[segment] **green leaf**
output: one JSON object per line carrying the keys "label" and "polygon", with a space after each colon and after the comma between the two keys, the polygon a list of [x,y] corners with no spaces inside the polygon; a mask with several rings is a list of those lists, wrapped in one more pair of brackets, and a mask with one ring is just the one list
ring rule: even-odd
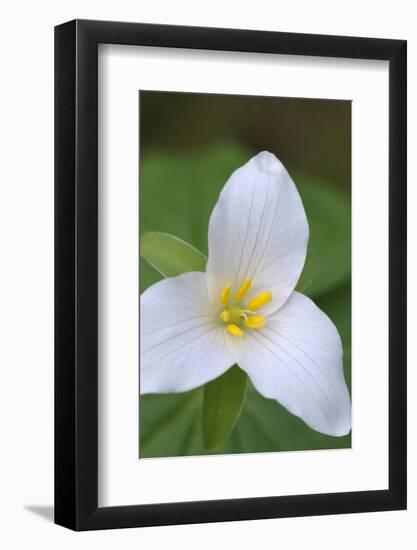
{"label": "green leaf", "polygon": [[149,264],[165,277],[174,277],[183,273],[191,271],[205,271],[207,259],[204,255],[188,243],[170,234],[158,232],[146,232],[140,240],[140,254]]}
{"label": "green leaf", "polygon": [[318,297],[338,287],[350,278],[351,268],[351,208],[347,196],[335,187],[295,173],[294,180],[301,196],[308,220],[310,232],[307,257],[303,271],[296,289],[312,297]]}
{"label": "green leaf", "polygon": [[233,365],[226,373],[214,380],[208,383],[204,387],[202,424],[203,440],[206,450],[211,451],[221,446],[228,438],[239,418],[244,404],[247,386],[247,375],[237,365]]}
{"label": "green leaf", "polygon": [[[175,235],[194,246],[207,256],[207,237],[209,220],[212,210],[227,179],[236,168],[247,161],[250,155],[248,151],[233,143],[220,143],[214,146],[200,150],[190,149],[189,154],[169,153],[157,150],[142,155],[140,178],[140,236],[150,231],[159,231]],[[142,257],[140,263],[140,290],[141,292],[162,278]]]}
{"label": "green leaf", "polygon": [[201,438],[201,387],[199,389],[180,394],[166,394],[144,395],[139,399],[140,421],[140,437],[139,454],[140,458],[155,457],[194,455],[197,448],[200,455],[203,449]]}

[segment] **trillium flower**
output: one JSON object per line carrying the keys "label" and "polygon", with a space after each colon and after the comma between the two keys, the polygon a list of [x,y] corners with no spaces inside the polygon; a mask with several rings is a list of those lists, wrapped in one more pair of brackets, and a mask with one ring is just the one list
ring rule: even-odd
{"label": "trillium flower", "polygon": [[184,392],[202,385],[220,376],[236,363],[247,373],[253,385],[263,396],[277,401],[313,429],[326,434],[341,436],[349,433],[351,425],[351,403],[343,372],[343,351],[340,337],[334,324],[309,298],[294,290],[305,262],[309,232],[308,223],[301,199],[292,180],[281,162],[271,153],[263,151],[234,172],[225,185],[210,217],[208,233],[208,259],[206,272],[190,272],[158,282],[145,291],[141,297],[141,393],[159,393]]}

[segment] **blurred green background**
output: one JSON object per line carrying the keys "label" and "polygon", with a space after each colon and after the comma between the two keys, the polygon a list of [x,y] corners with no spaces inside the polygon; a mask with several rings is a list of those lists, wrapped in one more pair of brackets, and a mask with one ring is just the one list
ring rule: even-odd
{"label": "blurred green background", "polygon": [[[140,232],[161,231],[176,235],[207,254],[207,233],[209,217],[224,184],[231,173],[255,154],[263,150],[270,150],[283,162],[293,179],[302,197],[310,227],[310,238],[306,264],[297,289],[311,297],[336,325],[343,340],[345,376],[350,389],[351,385],[351,110],[351,101],[321,100],[159,92],[140,92]],[[230,437],[222,447],[208,454],[339,448],[351,447],[351,435],[340,438],[322,435],[312,430],[274,401],[263,398],[249,385],[243,411]],[[180,456],[206,454],[202,443],[201,424],[203,388],[180,394],[147,395],[140,398],[140,457]],[[161,279],[161,275],[140,259],[140,292]]]}

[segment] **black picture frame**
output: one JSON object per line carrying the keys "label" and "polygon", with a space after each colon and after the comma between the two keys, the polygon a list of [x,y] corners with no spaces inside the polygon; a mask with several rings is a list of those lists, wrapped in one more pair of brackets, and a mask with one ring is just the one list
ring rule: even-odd
{"label": "black picture frame", "polygon": [[[99,21],[74,20],[55,27],[55,523],[76,530],[85,530],[315,515],[406,509],[406,41],[229,29],[188,27]],[[98,313],[98,45],[107,43],[197,49],[381,60],[389,60],[389,489],[382,490],[176,503],[110,507],[98,507]]]}

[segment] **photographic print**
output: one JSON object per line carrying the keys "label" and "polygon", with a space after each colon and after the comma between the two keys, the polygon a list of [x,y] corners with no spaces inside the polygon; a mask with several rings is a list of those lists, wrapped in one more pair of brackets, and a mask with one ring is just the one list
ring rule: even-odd
{"label": "photographic print", "polygon": [[351,101],[338,100],[241,96],[149,91],[140,91],[140,182],[140,257],[139,458],[143,458],[350,448],[351,437]]}

